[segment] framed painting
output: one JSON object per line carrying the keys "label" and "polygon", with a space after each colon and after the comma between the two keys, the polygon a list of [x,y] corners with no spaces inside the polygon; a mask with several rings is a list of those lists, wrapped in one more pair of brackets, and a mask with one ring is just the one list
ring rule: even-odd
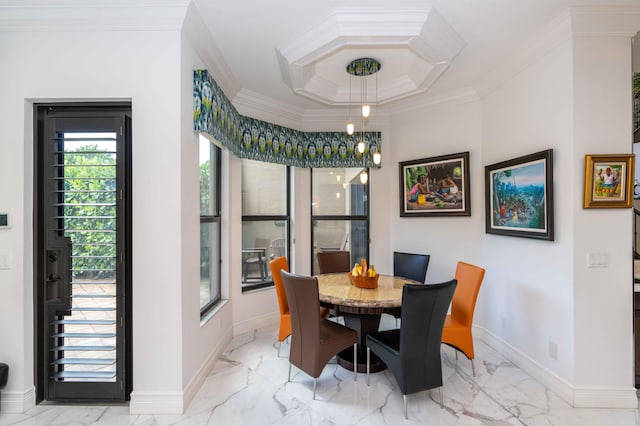
{"label": "framed painting", "polygon": [[549,240],[554,241],[553,214],[553,152],[552,149],[485,166],[485,191],[486,233]]}
{"label": "framed painting", "polygon": [[400,181],[400,217],[451,216],[470,216],[469,152],[454,154],[401,162],[399,163]]}
{"label": "framed painting", "polygon": [[613,154],[609,155],[585,155],[584,192],[584,208],[630,208],[633,202],[634,160],[634,154]]}

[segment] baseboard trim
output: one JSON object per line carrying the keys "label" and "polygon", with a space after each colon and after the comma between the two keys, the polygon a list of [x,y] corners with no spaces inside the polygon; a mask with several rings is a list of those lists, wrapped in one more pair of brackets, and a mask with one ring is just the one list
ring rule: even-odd
{"label": "baseboard trim", "polygon": [[184,391],[184,408],[188,407],[193,400],[212,370],[215,363],[218,359],[231,340],[233,336],[231,328],[229,328],[221,339],[219,339],[218,343],[206,360],[201,366],[198,371],[189,382]]}
{"label": "baseboard trim", "polygon": [[573,407],[586,408],[615,408],[638,409],[638,400],[635,387],[613,386],[574,386],[559,376],[509,344],[495,334],[480,326],[473,325],[474,335],[496,350],[527,373]]}
{"label": "baseboard trim", "polygon": [[182,414],[184,410],[184,392],[158,392],[132,391],[129,407],[130,414]]}
{"label": "baseboard trim", "polygon": [[631,409],[638,409],[638,399],[635,387],[593,386],[583,386],[579,387],[574,387],[574,406],[581,408],[608,408]]}
{"label": "baseboard trim", "polygon": [[35,407],[35,388],[33,386],[24,391],[1,391],[1,401],[0,412],[8,414],[11,413],[23,413],[34,407]]}
{"label": "baseboard trim", "polygon": [[274,312],[257,317],[253,317],[244,321],[234,323],[233,332],[234,336],[242,334],[258,329],[273,325],[278,324],[279,318],[279,312]]}
{"label": "baseboard trim", "polygon": [[191,402],[208,376],[215,363],[224,349],[232,339],[232,331],[230,328],[218,342],[186,387],[183,392],[149,392],[133,391],[131,394],[131,400],[129,406],[130,414],[182,414]]}

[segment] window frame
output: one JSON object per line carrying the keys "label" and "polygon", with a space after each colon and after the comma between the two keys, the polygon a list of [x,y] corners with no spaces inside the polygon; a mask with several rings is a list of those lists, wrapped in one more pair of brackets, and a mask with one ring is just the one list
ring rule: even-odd
{"label": "window frame", "polygon": [[[217,286],[217,297],[211,298],[211,294],[208,302],[204,305],[200,307],[200,317],[202,318],[211,312],[216,305],[221,301],[222,297],[221,279],[222,273],[222,222],[221,218],[222,214],[221,200],[222,200],[221,192],[222,185],[221,181],[222,177],[222,149],[216,144],[207,138],[204,138],[210,143],[210,157],[211,159],[212,147],[217,153],[215,160],[210,163],[210,172],[212,177],[215,171],[215,181],[213,198],[215,199],[215,208],[213,214],[203,215],[200,207],[200,226],[204,223],[216,223],[218,230],[218,259],[211,259],[211,263],[218,261],[217,277],[210,277],[210,283],[211,287]],[[201,239],[199,245],[201,254],[202,243]],[[202,262],[202,258],[200,258],[199,266]],[[200,179],[197,184],[200,186]]]}
{"label": "window frame", "polygon": [[[241,215],[241,229],[244,229],[244,224],[250,222],[269,222],[282,221],[286,222],[286,229],[285,236],[286,240],[285,247],[285,253],[290,255],[291,251],[291,170],[291,166],[281,165],[285,167],[286,175],[286,186],[285,190],[286,198],[286,211],[284,215]],[[273,278],[269,281],[261,282],[254,284],[241,283],[241,292],[244,293],[266,288],[270,288],[274,286]],[[252,160],[256,162],[260,160]],[[243,163],[240,167],[244,167]]]}
{"label": "window frame", "polygon": [[[314,234],[315,223],[322,221],[364,221],[366,229],[366,238],[367,242],[365,250],[366,259],[370,259],[370,244],[371,240],[370,235],[370,183],[371,179],[369,178],[365,184],[363,184],[365,188],[365,196],[367,201],[366,206],[366,215],[313,215],[313,203],[311,202],[309,206],[310,210],[310,256],[311,274],[315,275],[320,272],[314,270],[315,261],[314,256],[314,249],[315,245]],[[314,168],[310,168],[310,188],[309,192],[311,196],[311,200],[315,199],[313,192],[313,174]],[[370,170],[367,166],[361,169],[366,170],[368,176],[370,177]]]}

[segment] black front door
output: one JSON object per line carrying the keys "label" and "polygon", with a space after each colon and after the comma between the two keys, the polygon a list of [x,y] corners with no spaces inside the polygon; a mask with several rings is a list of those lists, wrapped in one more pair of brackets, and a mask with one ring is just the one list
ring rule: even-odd
{"label": "black front door", "polygon": [[35,191],[36,221],[35,268],[37,389],[38,400],[65,401],[125,401],[130,394],[130,346],[128,342],[130,309],[130,261],[129,199],[130,105],[121,104],[36,105],[35,153],[36,161]]}

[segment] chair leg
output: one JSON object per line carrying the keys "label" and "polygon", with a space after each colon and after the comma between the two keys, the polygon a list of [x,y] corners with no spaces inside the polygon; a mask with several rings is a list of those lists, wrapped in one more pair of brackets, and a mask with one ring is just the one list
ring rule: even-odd
{"label": "chair leg", "polygon": [[290,361],[289,365],[288,380],[286,381],[290,382],[291,371],[291,367],[292,365]]}
{"label": "chair leg", "polygon": [[369,377],[370,373],[370,349],[371,348],[367,347],[367,366],[366,370],[367,386],[370,386],[370,381]]}
{"label": "chair leg", "polygon": [[406,419],[408,419],[407,404],[407,395],[403,395],[404,409],[405,420]]}
{"label": "chair leg", "polygon": [[443,396],[442,387],[439,387],[440,404],[440,407],[442,410],[443,406]]}
{"label": "chair leg", "polygon": [[475,371],[474,361],[472,358],[471,361],[473,378],[474,377],[476,376]]}
{"label": "chair leg", "polygon": [[313,387],[313,400],[315,400],[316,393],[317,379],[318,378],[314,378]]}
{"label": "chair leg", "polygon": [[357,381],[357,343],[355,343],[353,347],[354,349],[354,381]]}

